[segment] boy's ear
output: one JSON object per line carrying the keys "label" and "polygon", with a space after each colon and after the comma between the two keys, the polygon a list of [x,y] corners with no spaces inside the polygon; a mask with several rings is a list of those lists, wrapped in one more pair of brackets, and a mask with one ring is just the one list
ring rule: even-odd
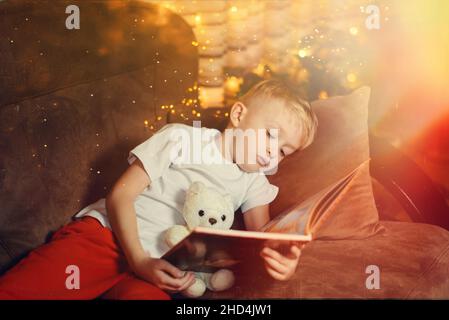
{"label": "boy's ear", "polygon": [[247,107],[242,103],[238,101],[239,102],[235,102],[230,111],[230,121],[233,127],[238,127],[240,123],[246,115],[247,111]]}

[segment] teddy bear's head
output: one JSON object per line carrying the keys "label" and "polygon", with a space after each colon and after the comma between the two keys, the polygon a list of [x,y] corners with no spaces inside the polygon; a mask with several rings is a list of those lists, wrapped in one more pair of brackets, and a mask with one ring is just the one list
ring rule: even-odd
{"label": "teddy bear's head", "polygon": [[230,229],[233,223],[234,217],[234,210],[232,201],[229,195],[224,196],[214,189],[206,187],[203,182],[193,182],[187,191],[183,210],[183,214],[189,230],[198,226],[219,229]]}

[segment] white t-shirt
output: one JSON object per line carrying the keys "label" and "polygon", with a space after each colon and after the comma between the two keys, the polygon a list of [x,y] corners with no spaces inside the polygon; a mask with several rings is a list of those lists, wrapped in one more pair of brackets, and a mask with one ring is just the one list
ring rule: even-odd
{"label": "white t-shirt", "polygon": [[[197,128],[181,124],[168,124],[143,143],[139,145],[130,152],[128,159],[129,165],[137,158],[141,161],[151,181],[150,185],[137,197],[134,204],[137,217],[138,231],[139,238],[143,247],[152,257],[159,258],[169,249],[162,236],[166,230],[176,224],[186,225],[182,214],[182,210],[186,191],[192,182],[201,180],[206,186],[215,188],[221,193],[230,195],[234,205],[234,211],[241,207],[243,213],[252,208],[272,202],[278,194],[278,187],[269,183],[266,177],[258,172],[250,173],[244,172],[235,164],[224,159],[218,149],[216,135],[221,133],[217,129]],[[174,155],[180,155],[175,150],[179,150],[179,140],[173,139],[180,130],[185,133],[184,138],[188,138],[193,142],[193,136],[201,132],[202,139],[201,144],[201,150],[208,150],[217,161],[206,164],[193,161],[179,161]],[[111,228],[107,215],[104,198],[103,198],[81,210],[74,217],[90,216],[99,220],[103,226]],[[190,160],[195,149],[191,147]]]}

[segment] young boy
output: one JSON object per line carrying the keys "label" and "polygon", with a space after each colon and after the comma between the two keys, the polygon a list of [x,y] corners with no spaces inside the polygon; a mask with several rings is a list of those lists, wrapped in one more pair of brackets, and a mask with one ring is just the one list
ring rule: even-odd
{"label": "young boy", "polygon": [[[185,191],[193,181],[201,181],[223,193],[231,195],[235,210],[242,209],[245,226],[247,230],[258,230],[269,221],[269,204],[277,196],[278,188],[269,183],[263,172],[274,168],[287,156],[306,147],[312,142],[316,129],[317,121],[308,104],[302,100],[282,82],[275,80],[267,80],[256,85],[238,102],[233,105],[229,113],[229,123],[226,131],[254,132],[253,139],[241,134],[227,135],[213,129],[201,128],[200,150],[215,150],[212,161],[204,158],[204,151],[198,158],[198,149],[190,148],[186,157],[185,145],[191,146],[198,142],[198,136],[194,128],[179,124],[167,125],[149,139],[131,151],[128,159],[130,166],[118,180],[106,199],[102,199],[79,212],[75,221],[59,229],[53,236],[51,241],[33,251],[0,279],[0,299],[90,299],[98,297],[113,299],[169,299],[168,293],[182,291],[194,282],[193,272],[183,272],[160,257],[169,250],[163,239],[164,231],[175,224],[185,224],[181,213]],[[265,247],[261,252],[266,271],[276,280],[288,280],[295,273],[301,250],[293,244],[288,255],[283,255],[274,249]],[[180,144],[174,136],[184,136],[189,143]],[[183,160],[178,162],[181,153]]]}

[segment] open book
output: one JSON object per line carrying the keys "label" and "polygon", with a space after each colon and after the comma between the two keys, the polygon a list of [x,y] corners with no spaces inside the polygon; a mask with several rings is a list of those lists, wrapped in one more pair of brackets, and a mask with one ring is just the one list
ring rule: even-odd
{"label": "open book", "polygon": [[278,215],[264,226],[260,231],[221,230],[199,227],[193,229],[189,235],[165,254],[162,258],[184,270],[211,272],[220,268],[232,268],[240,264],[253,262],[259,258],[259,253],[263,246],[268,246],[285,253],[289,248],[291,243],[304,244],[312,240],[314,231],[319,224],[320,219],[327,211],[338,196],[350,182],[364,163],[341,179],[299,204]]}

